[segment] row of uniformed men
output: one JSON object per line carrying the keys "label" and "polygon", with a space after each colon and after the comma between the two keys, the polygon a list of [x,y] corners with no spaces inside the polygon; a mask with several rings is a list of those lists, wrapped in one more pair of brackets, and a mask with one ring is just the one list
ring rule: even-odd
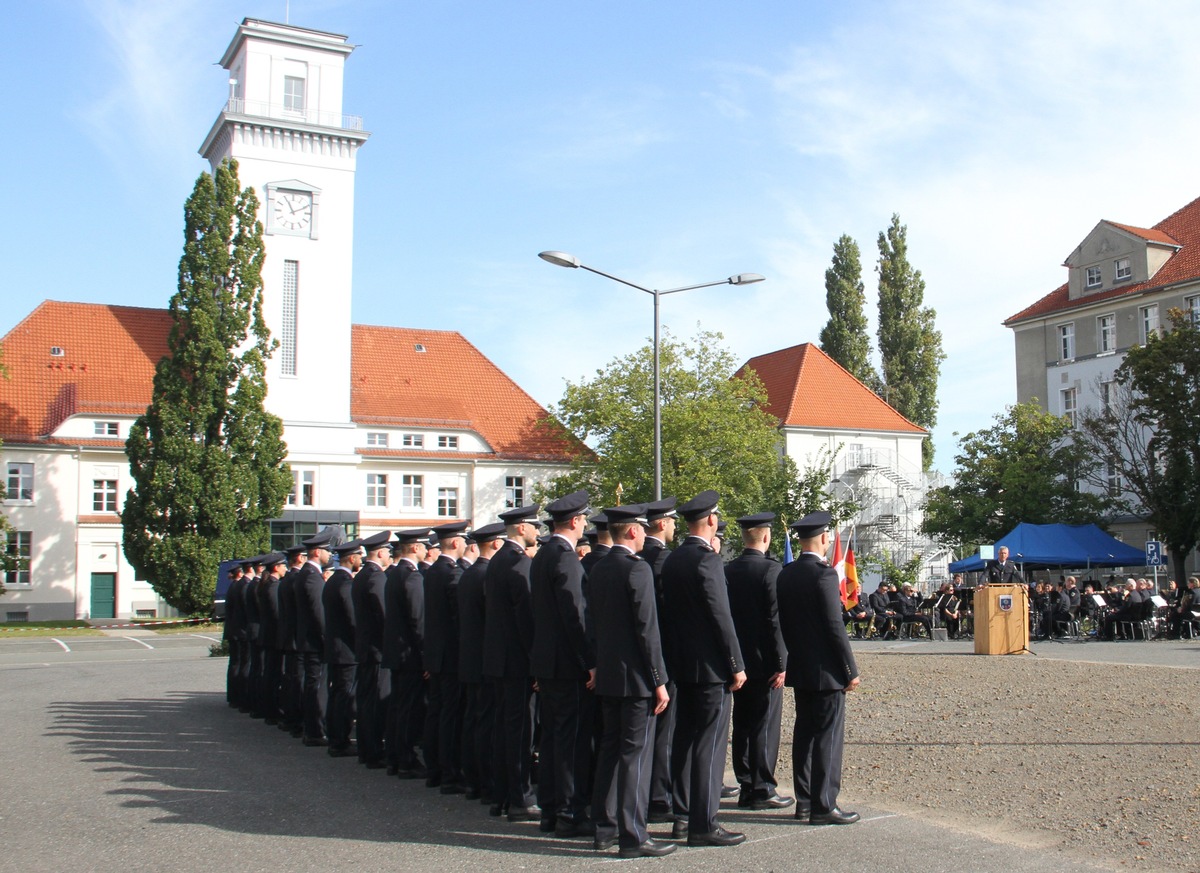
{"label": "row of uniformed men", "polygon": [[[739,518],[746,549],[738,559],[725,566],[712,546],[720,524],[716,491],[706,491],[676,509],[674,499],[609,509],[589,519],[588,494],[579,491],[546,506],[552,532],[531,559],[541,524],[536,504],[501,513],[500,523],[470,531],[464,521],[432,529],[441,554],[425,566],[429,529],[380,534],[335,547],[341,564],[328,578],[330,531],[297,546],[285,572],[283,555],[259,556],[265,576],[230,588],[227,633],[231,641],[230,702],[291,730],[310,745],[328,745],[331,756],[356,755],[361,763],[491,804],[491,812],[514,821],[540,819],[542,830],[564,836],[592,835],[599,850],[618,842],[624,856],[655,856],[672,852],[675,844],[649,838],[647,821],[673,821],[672,836],[694,845],[736,845],[745,839],[717,823],[725,763],[725,738],[733,715],[733,767],[740,785],[739,806],[761,809],[790,808],[795,800],[778,795],[774,776],[787,654],[775,592],[781,565],[767,557],[773,512]],[[796,767],[801,799],[795,817],[820,823],[847,823],[853,815],[836,810],[836,777],[830,791],[830,760]],[[598,542],[581,561],[575,551],[589,520],[596,524]],[[828,527],[828,514],[817,513],[792,526],[803,536]],[[845,686],[857,673],[847,646],[834,654]],[[536,798],[530,782],[535,720],[541,732]],[[677,514],[684,517],[690,534],[679,548],[669,552]],[[480,554],[472,564],[463,560],[470,541]]]}

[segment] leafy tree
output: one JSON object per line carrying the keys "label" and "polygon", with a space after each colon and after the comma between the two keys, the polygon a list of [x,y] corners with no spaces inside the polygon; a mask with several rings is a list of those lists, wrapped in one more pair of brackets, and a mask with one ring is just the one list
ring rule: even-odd
{"label": "leafy tree", "polygon": [[197,613],[209,607],[220,560],[263,551],[269,544],[269,519],[278,515],[291,485],[281,420],[264,411],[266,361],[274,348],[262,314],[262,267],[265,255],[254,189],[239,190],[236,162],[227,160],[211,175],[202,173],[185,205],[185,244],[179,267],[178,289],[168,305],[173,321],[168,341],[169,352],[157,365],[151,404],[132,428],[126,446],[134,481],[122,514],[125,553],[133,565],[168,603],[186,613]]}
{"label": "leafy tree", "polygon": [[861,274],[861,258],[858,244],[849,235],[842,235],[834,245],[832,264],[825,274],[826,303],[830,318],[820,333],[821,349],[862,382],[876,391],[880,386],[880,380],[870,361],[870,342],[865,307],[866,300]]}
{"label": "leafy tree", "polygon": [[1110,488],[1109,472],[1118,474],[1124,491],[1132,497],[1132,510],[1152,523],[1169,550],[1176,581],[1182,587],[1186,579],[1184,561],[1200,540],[1200,423],[1200,330],[1183,310],[1173,309],[1169,314],[1170,328],[1161,336],[1151,336],[1145,346],[1132,347],[1115,374],[1114,387],[1106,409],[1088,410],[1082,416],[1078,439],[1082,449],[1105,461],[1088,477],[1097,487]]}
{"label": "leafy tree", "polygon": [[[878,336],[885,400],[911,421],[926,429],[932,429],[937,421],[937,388],[941,362],[945,359],[940,331],[935,328],[936,311],[923,305],[925,284],[920,272],[910,265],[907,253],[907,227],[900,224],[899,214],[893,214],[890,227],[878,236],[879,313]],[[923,466],[928,470],[934,455],[932,442],[927,437],[922,446]]]}
{"label": "leafy tree", "polygon": [[[721,508],[727,519],[768,509],[779,514],[776,537],[781,550],[784,525],[798,517],[803,491],[793,462],[779,451],[778,420],[765,411],[766,393],[753,371],[735,375],[735,360],[718,332],[700,331],[694,339],[684,342],[665,332],[660,345],[663,494],[675,494],[683,501],[710,487],[721,493]],[[570,471],[536,494],[537,500],[587,487],[596,506],[647,501],[653,499],[653,347],[649,344],[631,354],[611,361],[590,379],[567,384],[562,400],[549,411],[569,432],[593,448],[595,456],[579,456]]]}
{"label": "leafy tree", "polygon": [[1044,412],[1036,402],[1012,405],[996,417],[993,427],[966,434],[960,441],[953,484],[933,490],[927,498],[922,530],[965,553],[977,544],[994,542],[1020,523],[1099,523],[1118,503],[1109,495],[1077,490],[1077,482],[1091,477],[1099,463],[1095,454],[1073,440],[1070,420]]}

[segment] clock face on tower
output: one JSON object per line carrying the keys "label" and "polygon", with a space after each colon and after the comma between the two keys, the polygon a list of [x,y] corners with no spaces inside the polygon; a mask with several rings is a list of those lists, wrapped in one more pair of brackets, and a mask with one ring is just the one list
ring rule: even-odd
{"label": "clock face on tower", "polygon": [[296,233],[306,233],[311,228],[313,213],[313,199],[311,193],[282,189],[275,189],[272,199],[272,225],[277,230]]}

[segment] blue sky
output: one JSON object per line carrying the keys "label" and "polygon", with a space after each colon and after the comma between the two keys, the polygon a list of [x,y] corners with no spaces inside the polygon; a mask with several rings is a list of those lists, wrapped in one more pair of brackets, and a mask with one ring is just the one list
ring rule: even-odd
{"label": "blue sky", "polygon": [[[1012,337],[1000,322],[1064,281],[1064,259],[1101,217],[1148,227],[1200,194],[1198,6],[1189,2],[758,2],[417,2],[291,0],[291,23],[346,34],[358,47],[347,64],[345,111],[362,116],[372,136],[359,155],[353,315],[355,322],[459,330],[543,404],[560,399],[564,378],[578,380],[648,340],[653,316],[648,296],[588,273],[558,269],[536,258],[544,248],[571,251],[587,264],[647,286],[676,287],[753,271],[769,277],[759,285],[698,290],[664,299],[663,322],[675,334],[720,328],[739,360],[817,338],[825,319],[823,278],[835,239],[847,232],[860,243],[874,331],[876,237],[896,211],[909,229],[910,260],[922,271],[947,351],[940,388],[937,467],[949,472],[958,433],[982,427],[1015,396]],[[44,0],[23,6],[0,64],[9,88],[0,220],[0,333],[6,332],[43,298],[162,307],[175,288],[183,204],[204,164],[196,152],[227,96],[226,73],[215,65],[243,16],[284,20],[286,0]]]}

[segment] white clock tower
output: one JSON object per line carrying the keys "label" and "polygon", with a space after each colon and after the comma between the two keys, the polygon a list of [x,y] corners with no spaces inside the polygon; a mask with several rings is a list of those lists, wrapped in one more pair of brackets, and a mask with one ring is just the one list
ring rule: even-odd
{"label": "white clock tower", "polygon": [[329,450],[329,428],[351,428],[350,407],[351,365],[351,307],[354,191],[357,151],[370,135],[362,130],[361,118],[342,114],[344,63],[354,47],[341,35],[248,18],[242,22],[219,64],[230,72],[230,97],[199,150],[214,168],[227,156],[238,160],[240,184],[254,187],[262,204],[259,215],[265,227],[264,315],[272,336],[281,343],[269,363],[267,409],[283,418],[292,452]]}

